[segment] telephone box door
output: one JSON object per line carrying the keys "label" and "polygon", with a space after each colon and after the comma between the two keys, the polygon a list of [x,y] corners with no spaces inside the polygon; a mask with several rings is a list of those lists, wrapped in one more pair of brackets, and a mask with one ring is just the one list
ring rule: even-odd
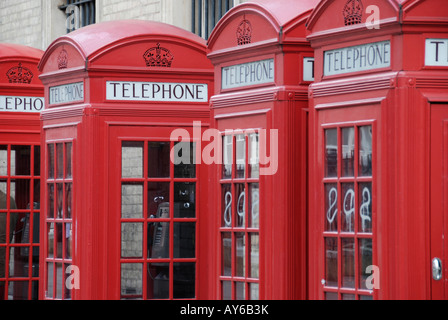
{"label": "telephone box door", "polygon": [[[197,277],[198,271],[197,242],[199,206],[198,207],[199,191],[198,180],[201,173],[195,163],[196,145],[192,140],[192,130],[169,127],[123,127],[111,128],[110,149],[110,202],[112,215],[110,219],[111,259],[110,291],[112,299],[193,299],[197,297]],[[177,141],[171,141],[170,136],[175,129],[183,138],[177,135]],[[186,140],[191,134],[191,140]]]}
{"label": "telephone box door", "polygon": [[431,265],[431,275],[427,275],[431,278],[431,285],[432,299],[440,300],[448,298],[447,273],[447,241],[448,231],[447,227],[448,209],[448,112],[448,104],[437,104],[431,106],[431,190],[431,253],[430,257]]}
{"label": "telephone box door", "polygon": [[318,288],[315,293],[311,293],[314,298],[330,300],[361,300],[374,298],[374,293],[367,280],[369,276],[369,266],[376,265],[376,218],[378,207],[376,200],[377,167],[378,129],[377,113],[380,106],[359,106],[350,108],[318,109],[316,132],[318,138],[316,154],[319,159],[316,163],[316,195],[316,215],[309,218],[318,231],[314,242],[310,244],[312,252],[317,255],[314,260],[319,268],[313,272],[311,287]]}

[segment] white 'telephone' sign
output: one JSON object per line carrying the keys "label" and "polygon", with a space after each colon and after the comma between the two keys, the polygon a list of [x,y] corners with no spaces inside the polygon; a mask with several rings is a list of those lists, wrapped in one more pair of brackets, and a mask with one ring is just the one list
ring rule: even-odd
{"label": "white 'telephone' sign", "polygon": [[275,66],[274,59],[266,59],[268,60],[263,60],[228,66],[222,68],[222,89],[226,89],[239,88],[254,85],[258,85],[262,84],[271,83],[275,81]]}
{"label": "white 'telephone' sign", "polygon": [[308,81],[313,82],[314,80],[314,58],[306,57],[304,58],[303,59],[303,81]]}
{"label": "white 'telephone' sign", "polygon": [[66,84],[49,88],[49,103],[50,105],[66,103],[79,102],[84,102],[84,82],[79,82],[75,83]]}
{"label": "white 'telephone' sign", "polygon": [[448,66],[448,39],[426,39],[425,48],[425,66]]}
{"label": "white 'telephone' sign", "polygon": [[0,112],[15,112],[34,113],[38,113],[44,110],[45,103],[44,102],[44,98],[40,97],[33,97],[11,96],[0,96]]}

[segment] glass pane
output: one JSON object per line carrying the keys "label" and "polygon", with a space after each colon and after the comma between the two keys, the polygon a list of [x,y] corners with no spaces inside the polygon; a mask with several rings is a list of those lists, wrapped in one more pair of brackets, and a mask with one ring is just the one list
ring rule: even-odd
{"label": "glass pane", "polygon": [[235,283],[236,295],[235,300],[245,300],[245,291],[246,284],[243,282],[237,282]]}
{"label": "glass pane", "polygon": [[12,211],[9,215],[10,217],[9,238],[9,242],[12,243],[21,243],[22,238],[23,234],[23,222],[24,214],[20,213],[12,213]]}
{"label": "glass pane", "polygon": [[359,232],[368,233],[372,232],[372,183],[359,183],[359,193],[358,197],[359,209],[359,219],[358,226]]}
{"label": "glass pane", "polygon": [[360,295],[359,298],[359,300],[373,300],[373,297],[372,296],[368,296]]}
{"label": "glass pane", "polygon": [[359,239],[358,245],[359,255],[359,286],[361,289],[367,289],[367,279],[372,276],[372,272],[367,273],[367,268],[373,264],[372,255],[372,239]]}
{"label": "glass pane", "polygon": [[169,279],[169,263],[154,263],[147,266],[147,295],[148,299],[169,299],[170,288]]}
{"label": "glass pane", "polygon": [[22,281],[13,281],[8,283],[8,300],[18,300],[16,301],[28,300],[28,282]]}
{"label": "glass pane", "polygon": [[48,206],[47,217],[50,218],[54,218],[54,211],[55,199],[54,188],[54,184],[48,184],[47,188],[48,190]]}
{"label": "glass pane", "polygon": [[67,219],[71,219],[72,217],[72,185],[71,183],[67,183],[65,186],[65,208],[64,212],[66,220]]}
{"label": "glass pane", "polygon": [[65,226],[65,235],[66,239],[65,250],[65,258],[67,259],[71,259],[72,257],[72,238],[73,234],[72,229],[72,223],[66,223]]}
{"label": "glass pane", "polygon": [[58,183],[56,186],[57,190],[57,196],[56,194],[57,200],[57,214],[56,218],[58,219],[62,219],[63,217],[63,185],[62,183]]}
{"label": "glass pane", "polygon": [[259,235],[257,234],[250,234],[250,272],[249,277],[251,278],[258,279],[259,277]]}
{"label": "glass pane", "polygon": [[356,296],[353,294],[342,294],[342,300],[356,300]]}
{"label": "glass pane", "polygon": [[[7,213],[4,213],[0,212],[0,244],[2,244],[6,243],[6,239],[8,235],[7,230],[7,224],[6,226],[7,220]],[[5,247],[0,247],[0,250],[3,250],[4,248]],[[0,259],[2,259],[2,255],[0,255]]]}
{"label": "glass pane", "polygon": [[[68,273],[68,271],[71,266],[71,264],[64,264],[64,277],[63,281],[64,285],[63,284],[64,292],[64,297],[62,297],[66,300],[70,300],[71,298],[71,292],[72,294],[70,287],[75,285],[75,280],[73,279],[73,273]],[[69,281],[69,278],[71,276],[72,276],[70,279],[72,281]],[[69,283],[67,285],[67,280]]]}
{"label": "glass pane", "polygon": [[235,276],[240,277],[244,277],[246,276],[245,272],[246,262],[245,256],[246,250],[246,240],[245,233],[237,233],[235,234],[236,244],[236,272]]}
{"label": "glass pane", "polygon": [[325,187],[325,210],[326,216],[325,223],[326,226],[325,231],[338,231],[338,195],[337,184],[326,184]]}
{"label": "glass pane", "polygon": [[30,275],[27,273],[25,273],[25,264],[28,272],[28,260],[29,260],[27,256],[22,256],[22,249],[24,249],[25,248],[17,247],[10,247],[9,252],[9,277],[18,278],[28,277]]}
{"label": "glass pane", "polygon": [[0,210],[6,210],[7,208],[7,195],[6,197],[7,191],[7,181],[5,180],[0,180]]}
{"label": "glass pane", "polygon": [[48,248],[47,257],[49,258],[53,258],[54,256],[54,223],[47,223],[47,238]]}
{"label": "glass pane", "polygon": [[325,292],[325,300],[338,300],[338,293],[332,292]]}
{"label": "glass pane", "polygon": [[359,127],[359,176],[372,176],[372,127],[370,126]]}
{"label": "glass pane", "polygon": [[72,151],[73,147],[72,143],[66,143],[65,146],[66,150],[65,151],[66,157],[65,162],[66,160],[66,178],[72,178]]}
{"label": "glass pane", "polygon": [[56,144],[56,151],[57,161],[56,165],[57,169],[56,170],[57,174],[57,178],[60,179],[64,177],[64,155],[63,144]]}
{"label": "glass pane", "polygon": [[134,218],[138,219],[143,217],[143,184],[122,184],[122,197],[121,204],[122,218]]}
{"label": "glass pane", "polygon": [[188,142],[179,142],[174,144],[174,178],[196,178],[196,144]]}
{"label": "glass pane", "polygon": [[40,146],[34,146],[34,176],[40,176],[40,167],[41,161],[40,154]]}
{"label": "glass pane", "polygon": [[355,198],[354,183],[348,183],[346,184],[342,184],[342,193],[344,197],[343,199],[342,208],[343,213],[342,216],[341,227],[343,232],[355,232]]}
{"label": "glass pane", "polygon": [[16,180],[11,180],[10,189],[10,194],[11,198],[10,207],[12,209],[17,209],[24,210],[30,208],[30,201],[31,197],[30,190],[30,179],[18,179]]}
{"label": "glass pane", "polygon": [[245,185],[243,184],[236,184],[235,186],[235,190],[237,198],[236,207],[236,214],[237,212],[236,219],[236,227],[244,227],[245,225],[245,213],[246,203],[245,198],[246,200],[245,191]]}
{"label": "glass pane", "polygon": [[196,267],[195,263],[174,263],[173,270],[173,299],[191,299],[196,297],[195,289]]}
{"label": "glass pane", "polygon": [[0,145],[0,176],[7,176],[8,174],[7,169],[8,171],[8,159],[7,146],[5,145]]}
{"label": "glass pane", "polygon": [[355,131],[353,127],[348,128],[343,128],[342,131],[342,176],[347,177],[354,177],[354,163],[355,141]]}
{"label": "glass pane", "polygon": [[138,264],[122,263],[121,266],[121,294],[122,298],[127,299],[125,298],[134,299],[142,298],[143,290],[143,264]]}
{"label": "glass pane", "polygon": [[47,283],[45,295],[49,298],[54,298],[54,289],[53,291],[54,285],[54,266],[53,262],[49,262],[48,264],[47,262]]}
{"label": "glass pane", "polygon": [[122,142],[122,178],[143,178],[143,154],[144,142]]}
{"label": "glass pane", "polygon": [[259,177],[259,133],[249,134],[249,168],[250,172],[249,177],[258,179]]}
{"label": "glass pane", "polygon": [[325,131],[325,145],[326,149],[325,162],[325,177],[337,177],[337,157],[338,153],[337,134],[337,129],[329,129]]}
{"label": "glass pane", "polygon": [[41,198],[40,197],[40,181],[39,179],[35,179],[34,182],[34,184],[33,207],[35,210],[39,210],[41,205],[40,202]]}
{"label": "glass pane", "polygon": [[236,178],[245,178],[246,158],[246,143],[245,136],[243,135],[236,135]]}
{"label": "glass pane", "polygon": [[225,184],[227,185],[222,185],[221,207],[222,217],[222,221],[221,226],[224,227],[231,227],[232,225],[232,208],[233,198],[230,184]]}
{"label": "glass pane", "polygon": [[63,267],[62,263],[56,263],[56,272],[57,270],[56,277],[56,299],[62,299],[62,288],[65,288],[65,283],[63,279],[64,272],[63,271]]}
{"label": "glass pane", "polygon": [[342,239],[342,286],[346,288],[355,288],[355,243],[354,239]]}
{"label": "glass pane", "polygon": [[222,233],[222,250],[221,248],[222,254],[221,260],[222,262],[222,273],[221,271],[222,276],[230,276],[232,275],[231,271],[232,265],[232,238],[231,233]]}
{"label": "glass pane", "polygon": [[56,223],[55,226],[56,227],[55,232],[56,240],[55,238],[56,244],[56,257],[58,258],[62,258],[63,246],[63,227],[62,229],[63,224],[61,223]]}
{"label": "glass pane", "polygon": [[170,178],[170,142],[148,142],[148,178]]}
{"label": "glass pane", "polygon": [[11,146],[11,176],[27,176],[31,175],[31,146]]}
{"label": "glass pane", "polygon": [[187,183],[174,183],[174,218],[194,218],[196,215],[195,209],[196,197],[196,183],[191,183],[185,182]]}
{"label": "glass pane", "polygon": [[196,232],[196,223],[174,223],[174,238],[173,242],[174,246],[174,258],[195,258],[196,256],[195,244]]}
{"label": "glass pane", "polygon": [[55,153],[54,148],[54,144],[48,144],[48,163],[47,161],[48,167],[48,179],[53,179],[54,177],[55,160],[54,159]]}
{"label": "glass pane", "polygon": [[[33,244],[38,244],[40,241],[40,235],[39,237],[40,231],[40,212],[34,212],[33,221]],[[34,249],[37,249],[37,255],[38,253],[38,249],[37,247]]]}
{"label": "glass pane", "polygon": [[326,286],[338,287],[338,238],[326,238],[325,241],[326,263]]}
{"label": "glass pane", "polygon": [[122,223],[121,230],[121,258],[139,258],[143,256],[143,223]]}
{"label": "glass pane", "polygon": [[259,228],[259,184],[249,184],[249,201],[248,205],[249,211],[249,227],[252,228]]}
{"label": "glass pane", "polygon": [[170,183],[162,182],[149,182],[148,185],[148,218],[169,218],[170,216],[169,212],[170,190]]}
{"label": "glass pane", "polygon": [[170,230],[170,222],[155,222],[148,224],[148,251],[149,249],[148,256],[152,259],[160,259],[169,258]]}
{"label": "glass pane", "polygon": [[222,284],[222,300],[231,300],[232,298],[232,283],[229,281],[223,281]]}
{"label": "glass pane", "polygon": [[249,299],[252,300],[259,300],[259,284],[257,283],[249,283],[249,292],[250,296]]}
{"label": "glass pane", "polygon": [[232,177],[233,152],[233,136],[224,136],[223,139],[223,163],[222,167],[223,169],[222,178],[225,179],[231,179]]}

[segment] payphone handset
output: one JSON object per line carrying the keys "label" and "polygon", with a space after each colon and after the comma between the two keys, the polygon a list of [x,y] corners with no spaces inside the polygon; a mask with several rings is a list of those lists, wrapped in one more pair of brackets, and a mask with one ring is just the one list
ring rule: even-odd
{"label": "payphone handset", "polygon": [[[154,225],[154,232],[151,257],[152,259],[167,258],[169,257],[169,222],[156,222]],[[168,202],[160,204],[158,208],[157,213],[155,219],[169,219],[170,215],[170,207]]]}

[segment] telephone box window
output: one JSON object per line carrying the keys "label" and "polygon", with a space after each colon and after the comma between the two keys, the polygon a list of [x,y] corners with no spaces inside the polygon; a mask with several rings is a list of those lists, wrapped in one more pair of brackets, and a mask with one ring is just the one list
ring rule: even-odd
{"label": "telephone box window", "polygon": [[[192,299],[196,298],[197,234],[197,215],[196,210],[197,192],[196,187],[197,183],[195,159],[196,144],[188,142],[148,141],[122,141],[121,218],[121,299]],[[171,150],[174,154],[171,162]]]}
{"label": "telephone box window", "polygon": [[344,126],[325,129],[325,171],[324,186],[324,218],[325,270],[324,289],[326,300],[338,299],[343,300],[372,298],[372,291],[366,287],[367,273],[367,267],[373,264],[372,254],[373,232],[373,198],[372,143],[372,125],[351,125],[344,124]]}
{"label": "telephone box window", "polygon": [[259,295],[260,263],[260,246],[259,223],[260,219],[259,200],[259,160],[258,155],[259,149],[258,134],[253,130],[233,135],[224,135],[222,139],[223,143],[223,157],[221,187],[221,226],[220,230],[221,236],[221,273],[221,299],[245,300],[258,299]]}
{"label": "telephone box window", "polygon": [[5,144],[0,146],[0,300],[38,300],[39,266],[40,208],[40,170],[35,169],[40,166],[40,147],[36,145],[15,145]]}

